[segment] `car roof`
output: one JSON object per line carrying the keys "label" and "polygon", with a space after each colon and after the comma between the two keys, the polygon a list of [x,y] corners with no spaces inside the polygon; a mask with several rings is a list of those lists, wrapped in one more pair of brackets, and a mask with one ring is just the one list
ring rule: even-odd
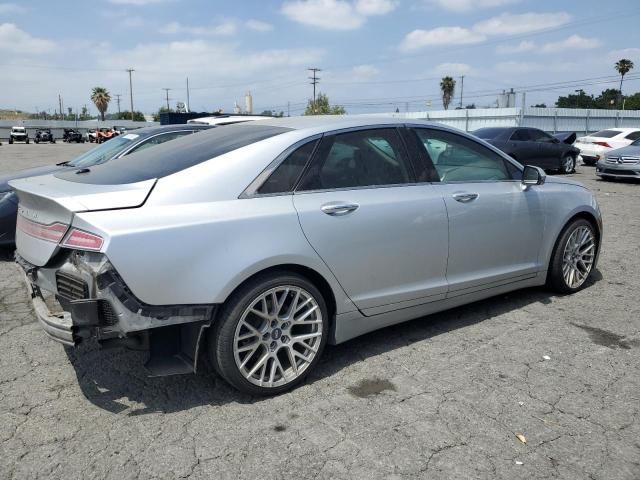
{"label": "car roof", "polygon": [[176,131],[189,130],[206,130],[212,128],[212,127],[208,125],[188,124],[175,124],[171,125],[162,125],[149,127],[145,127],[136,129],[127,129],[127,134],[134,134],[139,136],[144,137],[161,133]]}
{"label": "car roof", "polygon": [[316,116],[303,116],[268,119],[260,121],[261,125],[287,128],[292,130],[303,131],[309,134],[320,133],[333,130],[382,125],[401,125],[406,124],[430,126],[443,128],[442,124],[415,119],[393,117],[389,116],[345,115],[318,115]]}

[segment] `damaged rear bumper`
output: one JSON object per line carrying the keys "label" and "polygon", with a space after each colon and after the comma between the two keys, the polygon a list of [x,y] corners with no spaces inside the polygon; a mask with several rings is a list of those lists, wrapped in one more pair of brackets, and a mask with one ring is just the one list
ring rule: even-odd
{"label": "damaged rear bumper", "polygon": [[36,267],[16,254],[16,262],[24,270],[24,276],[38,320],[46,334],[53,339],[68,346],[76,346],[84,339],[93,338],[103,345],[133,347],[139,349],[148,349],[151,355],[147,367],[153,375],[163,375],[196,372],[198,354],[206,328],[210,326],[216,305],[147,305],[136,298],[103,254],[74,251],[52,261],[50,266]]}

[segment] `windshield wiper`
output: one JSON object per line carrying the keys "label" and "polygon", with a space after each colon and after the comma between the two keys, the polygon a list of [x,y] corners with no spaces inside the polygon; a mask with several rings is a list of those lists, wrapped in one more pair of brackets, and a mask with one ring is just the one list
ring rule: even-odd
{"label": "windshield wiper", "polygon": [[60,166],[70,166],[70,161],[66,161],[58,163],[55,165]]}

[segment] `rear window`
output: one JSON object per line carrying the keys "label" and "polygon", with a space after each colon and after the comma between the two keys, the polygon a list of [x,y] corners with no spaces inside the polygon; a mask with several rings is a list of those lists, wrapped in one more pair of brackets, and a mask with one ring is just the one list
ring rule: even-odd
{"label": "rear window", "polygon": [[209,130],[165,143],[161,145],[113,160],[104,164],[89,168],[87,172],[79,174],[75,172],[60,172],[55,176],[64,180],[80,183],[110,185],[133,183],[167,176],[229,152],[286,132],[291,130],[287,128],[247,123],[242,123]]}
{"label": "rear window", "polygon": [[594,137],[607,138],[611,138],[621,134],[622,132],[614,130],[603,130],[590,135],[590,136]]}
{"label": "rear window", "polygon": [[506,131],[502,128],[481,128],[471,133],[477,137],[483,139],[492,139],[496,138]]}

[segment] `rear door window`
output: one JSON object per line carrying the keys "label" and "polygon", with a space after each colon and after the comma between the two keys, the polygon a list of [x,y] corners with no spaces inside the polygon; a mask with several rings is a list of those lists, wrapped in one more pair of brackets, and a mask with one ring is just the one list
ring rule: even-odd
{"label": "rear door window", "polygon": [[532,140],[527,129],[522,128],[514,131],[511,136],[510,140],[513,141],[528,141]]}
{"label": "rear door window", "polygon": [[298,190],[303,191],[337,189],[403,184],[413,181],[413,173],[399,133],[395,128],[383,128],[344,133],[324,137],[321,147]]}

